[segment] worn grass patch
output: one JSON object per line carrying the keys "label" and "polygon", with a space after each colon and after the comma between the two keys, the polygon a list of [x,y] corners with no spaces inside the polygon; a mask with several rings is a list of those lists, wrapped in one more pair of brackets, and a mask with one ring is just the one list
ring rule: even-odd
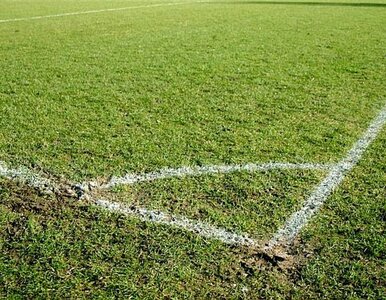
{"label": "worn grass patch", "polygon": [[385,202],[385,148],[386,137],[384,132],[360,164],[327,202],[320,215],[303,234],[285,261],[276,261],[256,250],[227,246],[218,241],[204,239],[190,233],[169,227],[145,223],[117,214],[110,214],[70,199],[44,198],[33,190],[2,180],[0,184],[0,249],[2,253],[0,260],[0,294],[4,297],[60,298],[65,297],[87,298],[91,297],[152,299],[181,297],[194,299],[225,298],[259,299],[268,298],[300,299],[309,298],[359,298],[378,299],[384,296],[385,276]]}
{"label": "worn grass patch", "polygon": [[[263,288],[265,284],[276,286],[275,279],[270,283],[255,281],[264,275],[261,270],[273,268],[272,262],[267,261],[261,253],[247,249],[226,246],[220,242],[206,240],[189,233],[168,227],[144,223],[116,214],[112,214],[65,199],[45,199],[29,189],[1,181],[0,228],[1,250],[0,267],[2,275],[0,279],[0,292],[3,296],[46,297],[69,297],[85,298],[90,296],[107,298],[128,297],[144,299],[177,297],[227,297],[231,295],[242,297],[252,292],[251,287],[257,283]],[[275,290],[268,290],[268,294],[274,294]]]}

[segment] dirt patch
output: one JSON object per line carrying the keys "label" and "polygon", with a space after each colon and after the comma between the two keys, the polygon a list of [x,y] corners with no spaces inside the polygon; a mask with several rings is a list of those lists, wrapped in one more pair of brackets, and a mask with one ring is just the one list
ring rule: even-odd
{"label": "dirt patch", "polygon": [[259,248],[234,246],[231,249],[234,254],[238,259],[238,269],[243,275],[245,277],[253,276],[264,271],[274,272],[280,277],[283,282],[294,282],[301,272],[302,268],[306,265],[307,261],[312,257],[313,253],[312,249],[300,239],[296,239],[293,244],[287,247],[281,247],[269,251],[263,248]]}
{"label": "dirt patch", "polygon": [[0,193],[1,200],[0,204],[11,211],[25,215],[34,214],[45,215],[52,214],[52,210],[61,210],[64,206],[67,207],[74,205],[76,198],[73,194],[69,194],[60,192],[56,192],[52,194],[47,194],[35,189],[14,181],[2,180],[0,184],[1,195]]}
{"label": "dirt patch", "polygon": [[[82,189],[80,194],[71,185],[65,184],[61,185],[62,188],[58,190],[53,194],[46,194],[42,193],[38,190],[17,182],[6,180],[0,180],[0,194],[1,200],[0,205],[9,210],[25,216],[34,215],[39,215],[45,218],[54,218],[60,215],[64,210],[73,209],[75,214],[80,208],[84,214],[84,209],[89,210],[93,198],[106,198],[111,200],[117,197],[111,192],[92,187],[88,187],[86,190]],[[263,248],[240,246],[230,246],[230,250],[235,256],[235,263],[234,268],[241,276],[246,277],[253,276],[254,274],[263,270],[275,270],[289,277],[293,277],[312,254],[312,252],[301,240],[297,239],[290,247],[281,247],[268,251]],[[83,201],[78,201],[80,197]]]}

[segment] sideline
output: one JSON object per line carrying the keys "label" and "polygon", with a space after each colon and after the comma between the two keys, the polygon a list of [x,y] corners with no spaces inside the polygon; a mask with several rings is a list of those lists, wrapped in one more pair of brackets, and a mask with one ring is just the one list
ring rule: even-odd
{"label": "sideline", "polygon": [[48,15],[35,16],[29,17],[18,18],[8,19],[0,19],[0,23],[5,23],[22,21],[37,20],[41,19],[54,18],[79,15],[90,14],[120,11],[134,9],[147,8],[167,6],[174,6],[179,5],[199,3],[203,2],[205,1],[194,1],[190,2],[174,2],[154,4],[145,5],[137,6],[131,6],[127,7],[115,8],[95,10],[83,11],[64,13]]}

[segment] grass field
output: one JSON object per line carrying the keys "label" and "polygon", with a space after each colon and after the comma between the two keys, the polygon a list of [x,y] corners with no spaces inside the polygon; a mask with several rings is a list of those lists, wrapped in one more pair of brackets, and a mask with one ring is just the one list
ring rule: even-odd
{"label": "grass field", "polygon": [[[0,177],[0,298],[30,298],[237,299],[327,298],[334,299],[386,299],[386,131],[380,127],[375,140],[345,175],[326,196],[324,205],[290,245],[284,245],[284,253],[272,255],[262,249],[294,213],[299,211],[331,170],[348,155],[386,104],[386,2],[378,1],[194,1],[6,0],[0,3]],[[258,245],[231,245],[173,226],[141,221],[138,217],[109,212],[92,204],[97,196],[132,207],[166,213],[172,221],[177,216],[252,238]],[[47,194],[1,169],[3,165],[15,171],[21,166],[60,185],[59,192]],[[101,186],[123,178],[149,178],[157,175],[161,178],[115,185],[79,199],[72,194],[75,183],[96,182]],[[295,166],[251,170],[251,164],[276,164]],[[243,169],[225,173],[226,166],[248,166]],[[199,174],[200,167],[218,170]],[[191,177],[180,174],[191,169]],[[63,194],[63,186],[72,191]]]}

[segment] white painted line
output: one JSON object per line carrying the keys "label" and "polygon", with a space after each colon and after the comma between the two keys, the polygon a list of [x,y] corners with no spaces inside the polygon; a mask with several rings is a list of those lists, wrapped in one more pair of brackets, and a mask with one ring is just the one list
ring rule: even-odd
{"label": "white painted line", "polygon": [[267,248],[273,248],[276,246],[290,244],[302,229],[319,209],[332,192],[343,180],[345,176],[357,163],[361,158],[363,154],[368,147],[375,139],[386,122],[386,105],[372,122],[364,134],[353,146],[348,152],[346,156],[334,167],[331,170],[327,176],[313,192],[307,200],[302,208],[291,216],[286,223],[283,228],[279,229],[269,243]]}
{"label": "white painted line", "polygon": [[45,193],[49,194],[53,192],[58,189],[54,183],[48,179],[43,177],[38,174],[31,171],[25,167],[19,167],[15,169],[9,168],[4,162],[0,161],[0,176],[12,180],[18,181],[26,184],[34,188],[36,188]]}
{"label": "white painted line", "polygon": [[[204,222],[187,218],[186,217],[173,215],[158,211],[150,210],[143,208],[133,207],[104,200],[96,200],[89,197],[85,197],[97,205],[113,212],[117,212],[135,217],[143,221],[150,222],[172,226],[196,233],[201,236],[208,238],[216,239],[228,244],[251,246],[257,247],[263,244],[251,238],[245,233],[239,234],[233,233],[223,228],[219,228]],[[194,176],[217,173],[226,173],[240,171],[263,171],[273,169],[314,169],[321,170],[330,169],[332,165],[306,163],[302,164],[288,163],[263,163],[265,164],[225,165],[194,167],[184,167],[176,169],[164,169],[156,172],[139,175],[127,175],[121,178],[116,178],[101,188],[110,188],[118,184],[130,184],[143,181],[148,181],[165,178],[188,176],[186,175]],[[60,192],[59,186],[48,179],[24,167],[19,167],[15,169],[9,168],[5,163],[0,161],[0,176],[13,180],[22,182],[43,192],[49,194],[55,191]],[[88,184],[75,184],[71,185],[76,193],[77,188],[82,191],[80,199],[88,195],[90,183]],[[93,189],[98,188],[97,184],[93,183]]]}
{"label": "white painted line", "polygon": [[116,212],[127,215],[134,216],[143,221],[168,225],[186,230],[207,238],[216,239],[222,241],[223,243],[258,247],[260,243],[244,234],[237,234],[230,232],[225,229],[215,227],[207,223],[195,220],[192,220],[182,216],[170,215],[163,212],[149,210],[142,208],[132,207],[117,203],[104,200],[96,200],[95,204],[111,212]]}
{"label": "white painted line", "polygon": [[122,177],[112,177],[108,183],[99,188],[106,189],[119,185],[129,185],[141,182],[145,182],[175,177],[198,176],[212,174],[221,174],[235,172],[246,171],[250,172],[263,171],[278,169],[290,170],[294,169],[315,170],[330,170],[334,165],[327,164],[307,163],[278,163],[273,162],[269,163],[264,163],[258,164],[252,163],[241,165],[212,165],[206,166],[184,167],[174,169],[172,168],[165,168],[158,171],[142,174],[127,174]]}
{"label": "white painted line", "polygon": [[[222,228],[218,228],[206,223],[200,221],[192,220],[182,216],[170,215],[159,211],[149,210],[142,208],[130,207],[123,204],[116,203],[105,200],[99,200],[89,199],[98,206],[102,207],[107,210],[113,212],[118,212],[127,215],[133,216],[143,221],[150,222],[172,226],[196,233],[201,236],[208,238],[216,239],[228,244],[233,244],[249,246],[258,246],[258,242],[250,238],[245,234],[236,234],[228,231]],[[9,168],[4,162],[0,161],[0,176],[12,180],[22,182],[39,190],[44,193],[50,194],[59,189],[57,185],[48,179],[43,177],[38,174],[31,171],[24,167],[20,167],[15,169]]]}
{"label": "white painted line", "polygon": [[15,22],[22,21],[36,20],[49,18],[53,18],[79,15],[90,14],[121,11],[126,10],[157,7],[168,6],[174,6],[178,5],[191,4],[203,2],[204,1],[192,1],[190,2],[174,2],[154,4],[136,6],[132,6],[117,8],[104,9],[96,10],[83,11],[64,13],[48,15],[35,16],[29,17],[18,18],[8,19],[1,19],[0,22],[1,23]]}
{"label": "white painted line", "polygon": [[[271,249],[279,245],[290,244],[297,235],[319,209],[331,193],[343,180],[345,176],[358,162],[369,145],[374,141],[386,122],[386,105],[370,125],[365,133],[353,146],[339,163],[334,165],[307,163],[303,164],[289,163],[267,163],[261,164],[227,165],[195,167],[184,167],[176,169],[163,169],[159,171],[140,175],[130,174],[123,177],[114,178],[102,188],[109,188],[119,184],[132,184],[137,182],[148,181],[173,177],[194,176],[217,173],[226,173],[240,171],[263,171],[275,169],[307,169],[330,170],[329,174],[313,192],[301,209],[293,214],[286,223],[273,237],[268,244],[267,249]],[[193,232],[204,237],[216,239],[228,244],[235,244],[249,246],[258,246],[262,244],[245,234],[238,234],[230,232],[223,228],[218,228],[206,223],[181,216],[172,215],[162,212],[129,206],[104,200],[92,200],[95,204],[108,210],[134,216],[143,221],[169,225]],[[52,181],[23,167],[15,169],[8,168],[5,163],[0,161],[0,176],[13,180],[18,180],[47,193],[51,193],[58,187]]]}

